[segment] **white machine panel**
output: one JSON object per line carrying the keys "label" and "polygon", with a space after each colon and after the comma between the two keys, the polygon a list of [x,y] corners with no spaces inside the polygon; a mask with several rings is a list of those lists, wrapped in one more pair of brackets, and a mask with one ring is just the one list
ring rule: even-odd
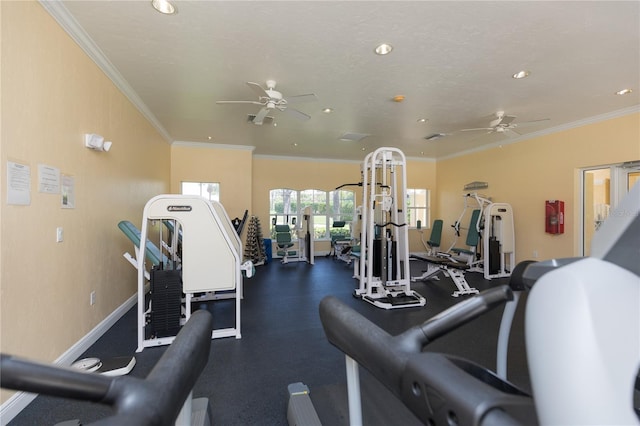
{"label": "white machine panel", "polygon": [[[213,291],[234,290],[238,279],[240,256],[227,228],[223,222],[227,217],[221,218],[217,211],[209,201],[201,197],[181,195],[160,195],[150,200],[145,207],[144,218],[149,219],[168,219],[178,221],[182,228],[182,239],[189,242],[182,245],[182,269],[183,291],[191,293]],[[223,208],[218,203],[218,209]]]}

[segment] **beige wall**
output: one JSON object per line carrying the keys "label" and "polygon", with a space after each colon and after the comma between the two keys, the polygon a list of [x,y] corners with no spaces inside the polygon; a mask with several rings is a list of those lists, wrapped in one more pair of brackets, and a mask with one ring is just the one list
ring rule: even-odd
{"label": "beige wall", "polygon": [[242,218],[246,209],[251,215],[252,209],[252,149],[225,148],[218,145],[209,146],[205,144],[173,144],[171,150],[171,192],[177,194],[181,193],[181,182],[185,181],[198,182],[220,182],[220,201],[231,220],[236,217]]}
{"label": "beige wall", "polygon": [[[154,195],[169,191],[170,146],[37,2],[0,2],[2,43],[1,56],[1,154],[2,172],[0,296],[1,351],[47,362],[54,361],[137,291],[135,270],[121,255],[132,247],[116,226],[121,219],[129,219],[139,226],[144,203]],[[54,167],[75,179],[75,209],[61,209],[61,195],[38,193],[38,168],[40,164]],[[7,160],[29,165],[31,169],[31,204],[27,206],[8,205],[5,180]],[[106,154],[84,148],[82,137],[84,132],[101,134],[113,141],[113,149]],[[55,242],[57,226],[64,228],[64,242]],[[96,305],[89,306],[89,293],[96,291]]]}
{"label": "beige wall", "polygon": [[[492,197],[493,201],[511,203],[514,213],[517,261],[533,258],[533,252],[537,250],[539,259],[575,256],[579,254],[579,168],[623,162],[640,159],[640,114],[636,113],[497,148],[438,162],[437,185],[437,216],[444,219],[443,246],[448,247],[453,238],[451,224],[456,220],[464,207],[463,188],[465,184],[474,181],[487,181],[490,187],[480,192]],[[548,199],[557,199],[565,201],[565,233],[561,235],[546,235],[544,225],[544,202]]]}

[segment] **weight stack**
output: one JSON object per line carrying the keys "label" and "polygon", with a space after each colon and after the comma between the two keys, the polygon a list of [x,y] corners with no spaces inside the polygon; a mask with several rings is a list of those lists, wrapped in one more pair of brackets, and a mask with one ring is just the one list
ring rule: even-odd
{"label": "weight stack", "polygon": [[489,242],[489,274],[496,274],[500,272],[500,243],[496,237],[490,237]]}
{"label": "weight stack", "polygon": [[150,291],[151,303],[150,322],[148,325],[150,333],[156,337],[166,337],[175,336],[180,329],[182,285],[181,280],[181,274],[179,270],[160,270],[155,268],[151,270],[150,279]]}

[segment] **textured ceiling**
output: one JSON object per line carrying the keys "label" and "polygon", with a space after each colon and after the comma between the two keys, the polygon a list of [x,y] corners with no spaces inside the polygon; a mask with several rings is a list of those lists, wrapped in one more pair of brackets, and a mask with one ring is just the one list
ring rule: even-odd
{"label": "textured ceiling", "polygon": [[[255,147],[254,154],[359,160],[379,146],[398,146],[409,157],[442,158],[639,110],[640,98],[640,2],[582,1],[469,1],[381,1],[174,1],[179,13],[169,16],[158,14],[147,1],[43,1],[42,3],[107,72],[170,142],[196,142]],[[258,100],[246,82],[264,83],[271,78],[277,82],[276,89],[286,97],[314,92],[318,101],[294,106],[312,117],[307,122],[280,111],[273,112],[274,122],[257,127],[246,119],[260,110],[260,105],[242,104],[218,105],[218,100]],[[549,118],[530,126],[520,125],[514,133],[460,132],[466,128],[487,127],[499,110],[516,117],[514,124]],[[395,46],[390,55],[378,56],[372,51],[382,41]],[[369,135],[359,141],[339,141],[344,132]],[[510,76],[523,68],[532,72],[528,78],[516,80]],[[621,97],[613,93],[623,88],[632,88],[634,93]],[[436,132],[447,136],[430,142],[423,138]],[[392,101],[395,95],[406,96],[402,103]],[[326,106],[335,109],[330,115],[321,112]]]}

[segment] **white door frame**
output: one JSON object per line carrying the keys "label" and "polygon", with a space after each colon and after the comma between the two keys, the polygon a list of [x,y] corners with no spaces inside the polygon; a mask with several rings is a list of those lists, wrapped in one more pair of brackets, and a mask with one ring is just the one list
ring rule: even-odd
{"label": "white door frame", "polygon": [[615,208],[620,201],[629,190],[627,186],[628,178],[628,174],[636,172],[640,172],[640,161],[630,161],[628,162],[580,168],[580,191],[579,198],[580,202],[579,227],[579,244],[580,256],[585,256],[584,244],[585,222],[584,224],[585,210],[585,172],[610,168],[610,207]]}

